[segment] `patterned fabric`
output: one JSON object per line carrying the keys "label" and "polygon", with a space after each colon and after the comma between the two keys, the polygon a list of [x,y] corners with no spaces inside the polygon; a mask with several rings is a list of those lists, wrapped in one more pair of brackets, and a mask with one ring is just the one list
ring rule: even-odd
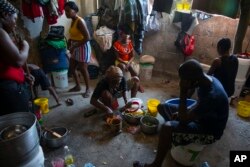
{"label": "patterned fabric", "polygon": [[195,143],[203,145],[211,144],[215,142],[216,140],[213,135],[203,134],[194,134],[182,133],[174,132],[172,135],[172,141],[175,146],[180,145],[186,145],[191,143]]}
{"label": "patterned fabric", "polygon": [[2,17],[5,13],[10,14],[18,13],[18,11],[11,3],[6,0],[0,0],[0,14]]}
{"label": "patterned fabric", "polygon": [[[89,41],[84,45],[82,45],[74,49],[74,53],[72,54],[72,58],[77,61],[82,62],[88,63],[90,62],[91,52],[91,46]],[[79,44],[77,43],[79,42],[72,41],[72,46]]]}

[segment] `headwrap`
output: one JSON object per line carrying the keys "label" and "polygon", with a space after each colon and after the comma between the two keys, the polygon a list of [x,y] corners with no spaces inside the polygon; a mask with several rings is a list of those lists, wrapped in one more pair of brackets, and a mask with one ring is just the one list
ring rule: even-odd
{"label": "headwrap", "polygon": [[118,67],[112,65],[112,66],[109,67],[106,72],[106,77],[110,79],[113,79],[119,77],[123,77],[123,73],[121,69]]}
{"label": "headwrap", "polygon": [[6,14],[11,14],[18,13],[18,11],[11,3],[6,0],[0,0],[0,16],[1,18],[4,14],[8,13]]}

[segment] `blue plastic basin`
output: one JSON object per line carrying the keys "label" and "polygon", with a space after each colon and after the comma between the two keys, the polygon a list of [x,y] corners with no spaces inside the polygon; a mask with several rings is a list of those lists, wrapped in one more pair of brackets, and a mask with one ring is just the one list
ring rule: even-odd
{"label": "blue plastic basin", "polygon": [[[180,99],[178,98],[172,98],[174,99],[170,99],[164,102],[175,107],[178,108]],[[197,104],[197,101],[193,99],[187,99],[187,109],[191,109],[193,107]]]}

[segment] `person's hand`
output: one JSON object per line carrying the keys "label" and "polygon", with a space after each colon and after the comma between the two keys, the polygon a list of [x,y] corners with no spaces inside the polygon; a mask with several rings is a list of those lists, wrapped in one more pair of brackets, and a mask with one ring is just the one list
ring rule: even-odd
{"label": "person's hand", "polygon": [[34,85],[35,79],[35,77],[34,76],[30,74],[31,75],[26,75],[25,77],[27,81],[30,85]]}
{"label": "person's hand", "polygon": [[182,92],[185,93],[183,92],[187,93],[189,90],[194,88],[194,82],[193,81],[185,80],[181,79],[179,83],[180,88],[181,92]]}
{"label": "person's hand", "polygon": [[29,45],[27,41],[25,40],[20,40],[18,45],[20,49],[29,48]]}
{"label": "person's hand", "polygon": [[171,120],[177,120],[178,118],[178,112],[176,112],[171,115]]}
{"label": "person's hand", "polygon": [[113,117],[113,113],[114,114],[112,109],[111,109],[108,107],[106,107],[107,117]]}

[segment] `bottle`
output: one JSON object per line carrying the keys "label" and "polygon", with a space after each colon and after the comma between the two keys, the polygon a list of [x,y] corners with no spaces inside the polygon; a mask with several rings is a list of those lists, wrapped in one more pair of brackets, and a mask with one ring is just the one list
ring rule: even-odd
{"label": "bottle", "polygon": [[203,162],[200,167],[209,167],[211,166],[207,163],[209,162]]}
{"label": "bottle", "polygon": [[66,167],[70,167],[75,166],[74,163],[74,159],[72,154],[68,146],[66,146],[68,145],[64,146],[64,160]]}

